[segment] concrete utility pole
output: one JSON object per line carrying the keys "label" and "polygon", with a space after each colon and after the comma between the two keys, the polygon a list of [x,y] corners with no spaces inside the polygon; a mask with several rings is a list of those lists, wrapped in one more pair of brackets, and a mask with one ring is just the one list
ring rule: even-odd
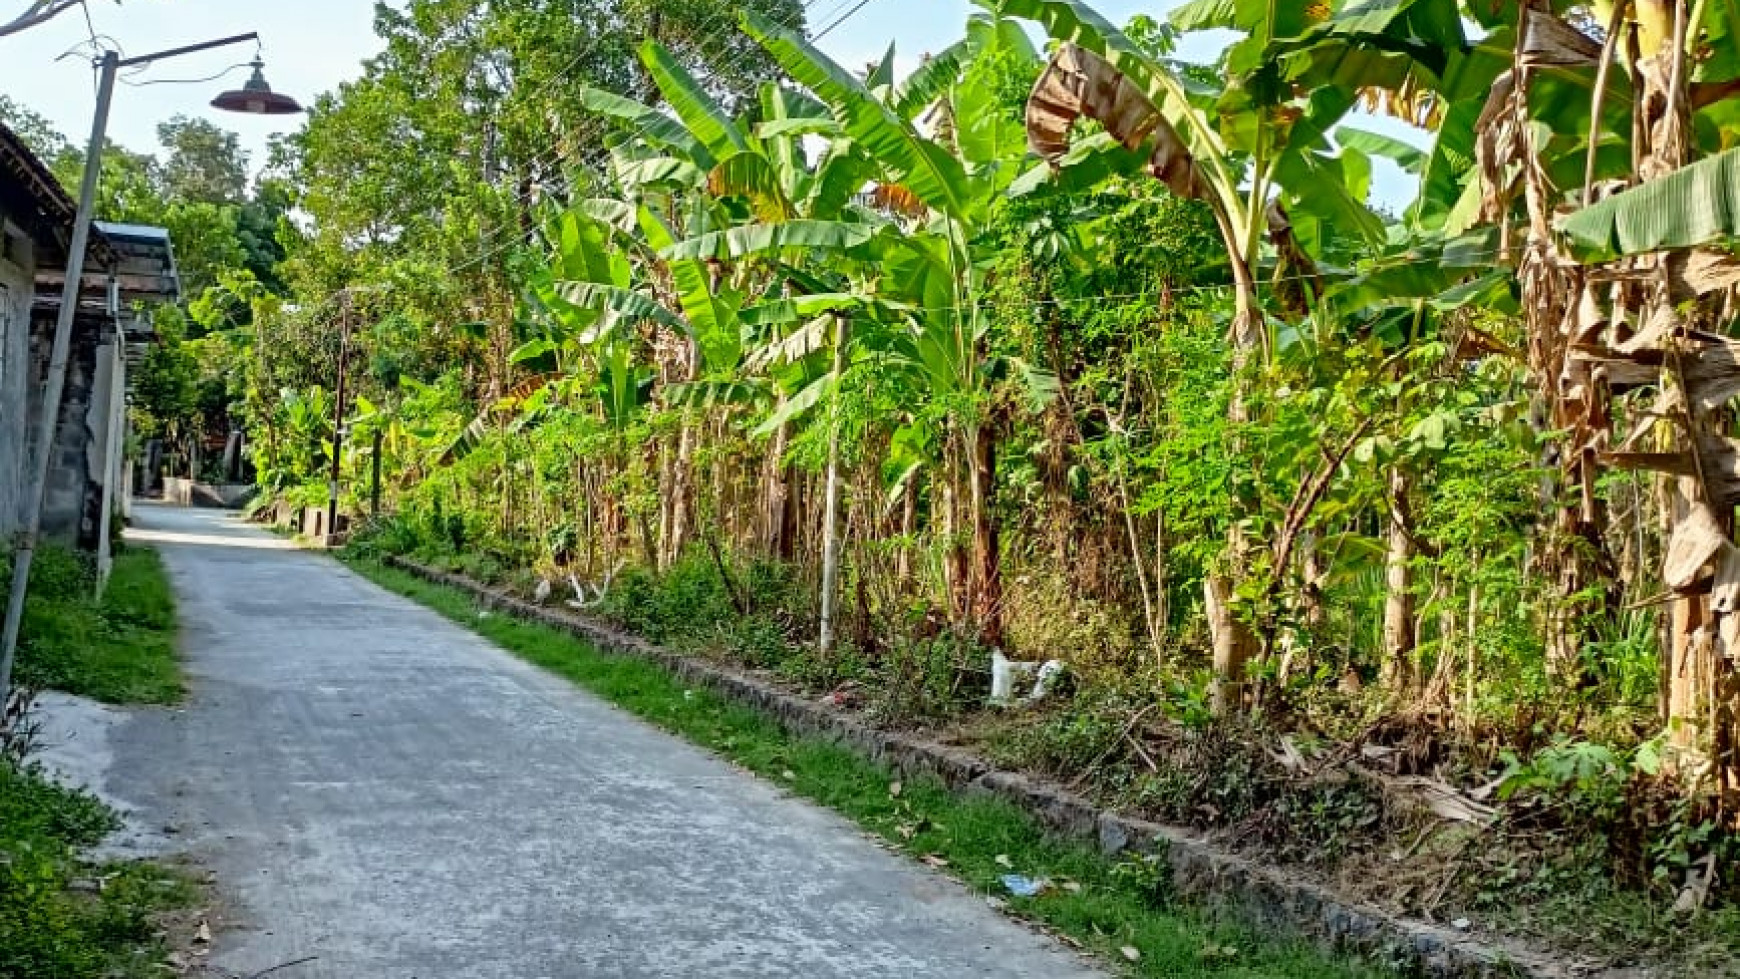
{"label": "concrete utility pole", "polygon": [[[116,80],[121,69],[259,39],[254,32],[124,59],[115,51],[104,52],[99,62],[100,76],[96,106],[67,261],[62,298],[57,318],[34,447],[37,452],[30,466],[25,494],[27,514],[17,545],[4,625],[0,638],[0,706],[10,698],[12,674],[32,563],[39,539],[42,514],[53,456],[70,352],[73,328],[83,284],[84,268],[92,230],[94,206]],[[292,99],[269,92],[259,75],[257,60],[255,80],[239,92],[222,95],[213,105],[253,114],[276,114],[301,110]],[[53,6],[38,3],[33,8],[39,15]],[[0,37],[9,31],[16,23],[0,28]]]}
{"label": "concrete utility pole", "polygon": [[346,288],[341,297],[341,326],[340,351],[338,360],[333,423],[334,427],[330,465],[329,496],[325,531],[328,543],[336,538],[344,436],[345,403],[347,392],[347,366],[353,309],[351,292]]}

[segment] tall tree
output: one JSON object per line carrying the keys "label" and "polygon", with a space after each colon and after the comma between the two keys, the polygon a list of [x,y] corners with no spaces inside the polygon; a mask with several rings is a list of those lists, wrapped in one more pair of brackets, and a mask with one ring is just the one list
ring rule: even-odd
{"label": "tall tree", "polygon": [[13,130],[38,157],[47,160],[55,159],[70,149],[70,143],[50,120],[4,94],[0,94],[0,123]]}
{"label": "tall tree", "polygon": [[167,153],[160,172],[164,191],[171,196],[184,201],[214,204],[236,204],[245,200],[249,182],[249,155],[241,149],[238,136],[205,120],[178,115],[158,125],[157,132],[159,141]]}

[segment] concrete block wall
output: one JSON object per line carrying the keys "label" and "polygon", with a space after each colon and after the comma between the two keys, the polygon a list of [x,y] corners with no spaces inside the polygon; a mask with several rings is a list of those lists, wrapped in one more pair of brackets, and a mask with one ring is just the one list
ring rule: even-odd
{"label": "concrete block wall", "polygon": [[21,526],[25,476],[25,448],[28,437],[27,420],[31,390],[28,364],[30,353],[30,315],[34,275],[30,242],[27,237],[7,232],[4,214],[0,214],[0,542],[12,536]]}
{"label": "concrete block wall", "polygon": [[[42,519],[42,533],[44,538],[94,551],[100,525],[101,485],[90,478],[102,466],[101,425],[93,425],[93,419],[103,414],[108,400],[97,392],[100,329],[84,322],[75,329],[54,445]],[[29,424],[32,443],[40,417],[42,391],[45,386],[53,337],[53,323],[38,320],[33,331],[32,344]],[[32,460],[38,447],[31,443]]]}

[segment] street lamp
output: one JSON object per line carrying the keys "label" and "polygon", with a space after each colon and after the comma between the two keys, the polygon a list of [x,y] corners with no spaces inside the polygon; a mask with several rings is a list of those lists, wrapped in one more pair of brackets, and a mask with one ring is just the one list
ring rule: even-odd
{"label": "street lamp", "polygon": [[[71,337],[80,294],[108,120],[119,70],[259,39],[257,33],[248,33],[128,58],[108,50],[101,58],[97,102],[67,262],[62,300],[58,313],[36,442],[37,452],[26,489],[27,517],[17,545],[3,632],[0,636],[0,706],[10,697],[12,673],[32,562],[37,544],[70,353]],[[302,111],[293,98],[272,92],[262,76],[258,59],[252,65],[255,74],[241,90],[222,93],[212,104],[217,108],[251,114],[278,115]]]}
{"label": "street lamp", "polygon": [[272,91],[263,76],[263,63],[257,59],[249,65],[253,70],[252,76],[242,89],[223,92],[210,103],[214,108],[249,114],[274,115],[284,115],[300,113],[303,109],[293,98]]}

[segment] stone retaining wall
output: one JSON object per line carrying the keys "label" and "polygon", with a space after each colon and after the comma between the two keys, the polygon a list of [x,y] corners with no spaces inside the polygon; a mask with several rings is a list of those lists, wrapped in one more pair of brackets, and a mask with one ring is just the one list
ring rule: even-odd
{"label": "stone retaining wall", "polygon": [[196,481],[183,477],[165,477],[163,481],[163,501],[176,506],[238,510],[244,508],[256,494],[258,488],[252,484],[210,484]]}
{"label": "stone retaining wall", "polygon": [[768,713],[792,733],[822,736],[850,746],[904,774],[931,773],[958,790],[988,793],[1022,806],[1056,832],[1096,842],[1108,855],[1134,849],[1166,853],[1177,889],[1196,900],[1227,908],[1259,929],[1310,937],[1329,947],[1417,965],[1422,975],[1443,979],[1652,979],[1654,972],[1618,971],[1569,963],[1497,937],[1479,936],[1403,917],[1347,899],[1320,885],[1293,879],[1181,828],[1148,822],[1099,809],[1087,799],[1064,788],[1014,772],[996,770],[971,753],[912,734],[882,730],[838,710],[793,695],[747,673],[684,656],[566,610],[538,606],[469,579],[390,555],[388,563],[431,581],[469,593],[487,607],[563,630],[613,653],[655,662],[684,681]]}

